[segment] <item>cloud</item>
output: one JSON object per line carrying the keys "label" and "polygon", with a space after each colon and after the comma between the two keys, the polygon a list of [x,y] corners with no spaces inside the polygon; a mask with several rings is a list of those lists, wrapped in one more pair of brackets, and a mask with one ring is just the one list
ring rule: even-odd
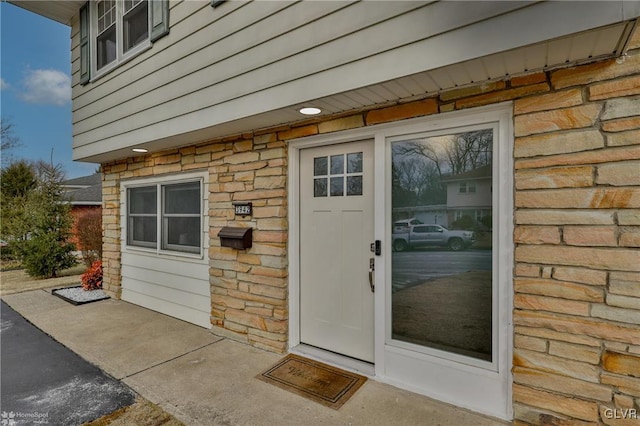
{"label": "cloud", "polygon": [[29,70],[23,82],[25,92],[21,94],[21,98],[27,102],[37,104],[48,104],[62,106],[71,100],[71,80],[70,76],[60,71],[51,69],[41,69],[39,70]]}
{"label": "cloud", "polygon": [[10,86],[4,79],[0,78],[0,90],[5,90],[9,88]]}

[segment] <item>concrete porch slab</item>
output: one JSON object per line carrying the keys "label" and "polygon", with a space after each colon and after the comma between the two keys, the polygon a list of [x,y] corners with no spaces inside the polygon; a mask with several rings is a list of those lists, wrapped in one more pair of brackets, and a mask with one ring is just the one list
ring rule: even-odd
{"label": "concrete porch slab", "polygon": [[236,342],[224,340],[127,378],[123,382],[189,425],[354,425],[473,425],[486,426],[506,423],[486,417],[369,379],[362,388],[338,411],[323,406],[307,399],[258,380],[254,377],[277,362],[282,357]]}
{"label": "concrete porch slab", "polygon": [[257,375],[277,362],[283,356],[215,336],[205,329],[126,302],[112,299],[78,306],[71,305],[45,291],[40,290],[19,294],[3,296],[3,300],[34,324],[79,355],[125,383],[146,399],[157,404],[188,425],[379,425],[503,425],[507,423],[446,404],[371,379],[338,411],[326,407],[256,379]]}

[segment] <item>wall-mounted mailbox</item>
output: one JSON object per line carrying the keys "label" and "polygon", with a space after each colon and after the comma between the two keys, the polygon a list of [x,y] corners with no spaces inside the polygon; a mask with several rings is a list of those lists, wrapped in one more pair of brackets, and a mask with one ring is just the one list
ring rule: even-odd
{"label": "wall-mounted mailbox", "polygon": [[221,246],[239,249],[246,249],[252,247],[252,228],[228,227],[224,227],[219,231],[218,236],[221,241]]}

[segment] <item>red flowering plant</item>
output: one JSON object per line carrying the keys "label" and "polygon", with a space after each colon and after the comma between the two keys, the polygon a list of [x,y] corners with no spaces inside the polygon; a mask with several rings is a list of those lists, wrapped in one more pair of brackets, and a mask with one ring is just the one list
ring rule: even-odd
{"label": "red flowering plant", "polygon": [[99,259],[91,264],[91,267],[87,269],[87,271],[81,275],[81,280],[83,290],[94,290],[102,288],[103,272],[102,264]]}

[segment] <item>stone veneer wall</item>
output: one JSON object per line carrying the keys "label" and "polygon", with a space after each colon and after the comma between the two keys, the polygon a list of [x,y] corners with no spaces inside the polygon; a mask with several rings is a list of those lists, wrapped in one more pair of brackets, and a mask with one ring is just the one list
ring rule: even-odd
{"label": "stone veneer wall", "polygon": [[[287,345],[287,150],[289,139],[513,100],[515,141],[515,193],[514,366],[514,405],[516,424],[639,424],[634,420],[620,420],[624,409],[640,409],[640,162],[640,38],[637,33],[625,61],[608,60],[576,67],[536,73],[444,92],[436,97],[354,113],[238,135],[185,148],[103,164],[104,286],[111,296],[120,296],[120,261],[119,186],[121,179],[200,169],[209,170],[211,319],[214,333],[272,351],[285,352]],[[217,234],[221,227],[232,224],[255,227],[253,248],[242,252],[220,247]],[[253,200],[254,215],[246,220],[234,216],[231,201]]]}

